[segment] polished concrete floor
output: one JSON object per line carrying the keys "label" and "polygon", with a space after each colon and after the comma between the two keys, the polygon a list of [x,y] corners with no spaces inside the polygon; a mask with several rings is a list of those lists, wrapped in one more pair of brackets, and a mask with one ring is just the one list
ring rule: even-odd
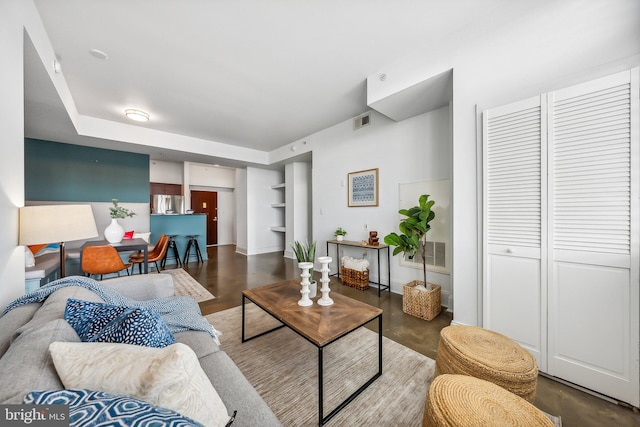
{"label": "polished concrete floor", "polygon": [[[193,277],[215,295],[216,299],[201,304],[201,309],[204,315],[241,305],[241,290],[256,287],[300,276],[295,261],[284,258],[281,253],[275,253],[252,256],[243,256],[235,253],[235,246],[208,247],[208,260],[203,263],[189,263],[185,268]],[[640,414],[636,411],[575,389],[554,380],[539,376],[535,406],[548,413],[561,416],[563,427],[640,426]],[[332,292],[337,292],[379,307],[383,309],[383,332],[384,336],[431,358],[435,359],[440,330],[451,323],[451,314],[443,311],[440,315],[431,321],[425,321],[402,312],[402,296],[383,292],[379,299],[376,288],[362,291],[342,285],[338,277],[332,277],[330,285]]]}

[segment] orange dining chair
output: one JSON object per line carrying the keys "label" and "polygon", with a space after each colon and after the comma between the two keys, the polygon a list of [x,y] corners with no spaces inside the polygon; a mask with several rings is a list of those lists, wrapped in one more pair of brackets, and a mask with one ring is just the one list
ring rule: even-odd
{"label": "orange dining chair", "polygon": [[[158,241],[154,247],[148,254],[148,263],[154,263],[156,268],[156,272],[160,272],[160,268],[158,262],[163,259],[167,251],[169,243],[169,237],[163,234],[159,237]],[[139,273],[142,273],[142,264],[144,261],[144,253],[138,252],[130,256],[128,261],[133,264],[138,264],[139,269]]]}
{"label": "orange dining chair", "polygon": [[82,262],[81,267],[83,272],[87,274],[87,276],[100,275],[100,279],[101,281],[104,274],[118,273],[118,277],[120,275],[120,271],[126,270],[128,276],[130,264],[125,264],[115,248],[109,245],[105,245],[101,246],[87,246],[82,251]]}

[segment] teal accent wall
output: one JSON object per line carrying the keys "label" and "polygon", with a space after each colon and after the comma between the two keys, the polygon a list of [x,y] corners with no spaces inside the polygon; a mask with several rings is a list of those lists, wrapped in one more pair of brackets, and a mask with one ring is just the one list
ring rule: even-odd
{"label": "teal accent wall", "polygon": [[32,139],[25,139],[25,200],[44,201],[109,202],[116,197],[120,202],[139,203],[148,203],[150,199],[149,166],[149,156],[147,155]]}

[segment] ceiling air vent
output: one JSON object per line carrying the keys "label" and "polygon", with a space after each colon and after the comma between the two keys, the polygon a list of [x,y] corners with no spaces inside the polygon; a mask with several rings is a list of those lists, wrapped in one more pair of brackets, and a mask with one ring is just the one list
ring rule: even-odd
{"label": "ceiling air vent", "polygon": [[369,125],[371,124],[370,113],[367,113],[354,119],[354,123],[353,127],[355,131],[356,130]]}

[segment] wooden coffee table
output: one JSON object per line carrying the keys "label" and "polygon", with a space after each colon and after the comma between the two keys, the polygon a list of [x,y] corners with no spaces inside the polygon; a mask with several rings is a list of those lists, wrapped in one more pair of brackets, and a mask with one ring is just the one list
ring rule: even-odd
{"label": "wooden coffee table", "polygon": [[[296,279],[277,283],[253,289],[242,291],[242,343],[287,326],[318,348],[319,426],[327,422],[354,399],[382,374],[382,309],[361,302],[336,293],[329,294],[335,304],[328,306],[319,306],[315,300],[313,305],[305,307],[299,306],[297,302],[301,296],[300,280]],[[323,375],[323,348],[375,319],[378,319],[378,372],[326,416],[324,416]],[[246,298],[284,324],[263,332],[248,338],[245,337],[245,308]]]}

